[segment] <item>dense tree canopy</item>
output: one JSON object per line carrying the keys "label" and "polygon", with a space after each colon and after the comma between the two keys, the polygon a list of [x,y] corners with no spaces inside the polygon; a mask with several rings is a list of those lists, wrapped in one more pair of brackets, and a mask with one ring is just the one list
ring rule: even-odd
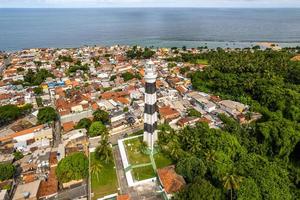
{"label": "dense tree canopy", "polygon": [[32,106],[31,104],[27,104],[23,106],[9,105],[0,106],[0,126],[4,125],[5,124],[9,123],[26,114],[30,113],[31,109],[32,111]]}
{"label": "dense tree canopy", "polygon": [[73,154],[68,156],[62,159],[58,164],[56,171],[57,179],[58,177],[59,182],[64,183],[74,180],[78,180],[86,178],[88,175],[88,158],[82,153],[75,153]]}
{"label": "dense tree canopy", "polygon": [[[167,59],[170,62],[188,62],[192,64],[196,64],[203,60],[207,60],[209,65],[204,70],[189,74],[191,78],[194,89],[218,95],[222,98],[235,100],[250,105],[251,110],[259,112],[263,115],[261,119],[250,124],[241,125],[235,120],[224,115],[219,116],[225,125],[220,130],[212,129],[200,122],[194,127],[187,127],[176,132],[166,125],[160,126],[159,142],[161,149],[175,161],[177,170],[186,180],[189,186],[177,195],[175,199],[220,199],[229,198],[242,200],[247,199],[254,200],[265,199],[269,200],[290,199],[300,199],[300,123],[300,99],[299,70],[300,62],[290,61],[294,54],[286,49],[279,51],[244,50],[229,52],[219,49],[218,50],[197,54],[186,53]],[[196,173],[191,166],[202,160],[201,168],[207,169],[204,175],[192,175]],[[211,192],[203,192],[203,188]]]}
{"label": "dense tree canopy", "polygon": [[22,152],[18,151],[17,151],[13,153],[14,157],[15,160],[19,160],[23,158],[24,156]]}
{"label": "dense tree canopy", "polygon": [[109,117],[109,113],[106,112],[106,111],[99,109],[97,110],[93,113],[94,121],[99,121],[103,123],[104,124],[105,124],[109,123],[110,119]]}
{"label": "dense tree canopy", "polygon": [[76,63],[76,65],[74,65],[70,66],[68,70],[68,74],[70,74],[74,73],[78,70],[83,70],[81,71],[88,72],[89,70],[89,66],[87,64],[83,65],[80,63]]}
{"label": "dense tree canopy", "polygon": [[75,128],[78,129],[86,128],[84,129],[88,130],[92,123],[92,121],[91,120],[87,118],[84,118],[80,120],[77,124]]}
{"label": "dense tree canopy", "polygon": [[42,87],[35,87],[33,90],[36,95],[40,95],[44,92],[43,91]]}
{"label": "dense tree canopy", "polygon": [[46,107],[39,109],[39,111],[37,117],[39,123],[42,124],[51,122],[57,119],[58,117],[58,115],[55,109],[51,107]]}
{"label": "dense tree canopy", "polygon": [[15,166],[11,164],[0,164],[0,181],[8,180],[8,179],[12,178],[16,170]]}
{"label": "dense tree canopy", "polygon": [[25,84],[32,85],[39,85],[45,81],[46,79],[46,78],[50,77],[55,78],[53,74],[50,74],[52,73],[45,69],[36,70],[38,71],[36,72],[35,72],[31,69],[29,69],[24,77],[24,80]]}
{"label": "dense tree canopy", "polygon": [[193,117],[201,117],[201,113],[195,109],[193,108],[192,108],[188,110],[188,116]]}
{"label": "dense tree canopy", "polygon": [[97,122],[93,122],[90,127],[88,131],[88,135],[91,137],[93,137],[100,136],[100,135],[104,136],[108,134],[108,131],[106,127],[102,122],[96,121]]}
{"label": "dense tree canopy", "polygon": [[137,46],[134,46],[132,49],[126,52],[127,57],[131,59],[148,59],[152,57],[155,53],[155,51],[150,50],[152,49],[146,48],[144,50],[140,48],[137,48]]}

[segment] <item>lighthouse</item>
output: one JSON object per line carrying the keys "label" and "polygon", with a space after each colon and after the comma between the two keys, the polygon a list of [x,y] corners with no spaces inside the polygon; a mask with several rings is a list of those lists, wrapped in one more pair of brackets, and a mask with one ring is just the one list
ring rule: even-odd
{"label": "lighthouse", "polygon": [[153,152],[155,142],[156,142],[158,138],[156,129],[157,127],[157,108],[156,104],[157,100],[156,87],[156,83],[157,75],[156,68],[153,62],[151,60],[146,63],[145,68],[145,95],[144,100],[145,104],[144,115],[144,132],[143,139],[147,144],[149,149]]}

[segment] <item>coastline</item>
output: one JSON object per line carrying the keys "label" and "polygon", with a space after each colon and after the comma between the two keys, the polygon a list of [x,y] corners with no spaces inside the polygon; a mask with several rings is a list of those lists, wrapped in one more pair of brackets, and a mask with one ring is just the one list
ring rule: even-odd
{"label": "coastline", "polygon": [[21,48],[7,48],[1,49],[0,46],[0,51],[8,53],[11,53],[27,49],[44,48],[57,48],[61,49],[66,48],[66,49],[73,48],[79,48],[85,46],[103,46],[105,47],[118,45],[125,46],[132,46],[136,45],[144,47],[164,48],[169,48],[176,47],[180,48],[184,46],[188,48],[194,48],[207,46],[210,49],[215,49],[219,47],[222,48],[250,48],[254,46],[259,45],[262,49],[271,48],[278,50],[282,48],[289,47],[293,48],[294,47],[300,46],[300,42],[287,42],[265,41],[251,41],[247,42],[233,41],[200,41],[188,40],[190,41],[182,40],[147,40],[143,41],[115,41],[117,42],[109,41],[98,44],[81,44],[76,45],[68,44],[70,45],[44,46],[38,46],[40,47],[33,46]]}

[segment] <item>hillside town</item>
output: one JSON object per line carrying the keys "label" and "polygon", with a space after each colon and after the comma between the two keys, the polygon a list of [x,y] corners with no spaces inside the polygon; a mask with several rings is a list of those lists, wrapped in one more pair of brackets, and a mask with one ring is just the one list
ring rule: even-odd
{"label": "hillside town", "polygon": [[[219,129],[224,125],[219,116],[227,116],[244,125],[260,118],[261,114],[251,112],[249,106],[239,102],[231,100],[193,88],[189,74],[197,71],[201,71],[210,66],[204,59],[196,63],[168,61],[168,58],[175,57],[178,52],[187,51],[198,54],[209,50],[205,48],[193,49],[161,48],[153,49],[125,46],[102,47],[98,46],[85,46],[80,48],[62,49],[47,48],[43,49],[28,49],[11,53],[0,52],[0,165],[1,169],[0,182],[0,199],[8,200],[37,199],[108,199],[128,200],[143,199],[169,199],[186,184],[182,176],[177,174],[171,161],[161,155],[165,162],[160,163],[158,157],[140,155],[143,162],[135,161],[139,155],[133,150],[136,140],[128,141],[129,136],[133,138],[143,134],[144,127],[145,95],[145,66],[149,63],[155,66],[157,74],[156,86],[158,125],[168,124],[174,131],[189,126],[193,126],[199,122],[206,123],[211,129]],[[111,149],[111,162],[100,161],[102,172],[96,170],[98,165],[92,165],[97,162],[98,153],[106,143]],[[78,172],[71,175],[62,168],[77,167],[66,162],[73,157],[77,162],[79,172],[82,162],[88,166],[87,175]],[[149,175],[141,166],[150,166],[150,161],[154,167]],[[124,163],[123,151],[128,153],[128,160]],[[131,172],[130,177],[126,172]]]}

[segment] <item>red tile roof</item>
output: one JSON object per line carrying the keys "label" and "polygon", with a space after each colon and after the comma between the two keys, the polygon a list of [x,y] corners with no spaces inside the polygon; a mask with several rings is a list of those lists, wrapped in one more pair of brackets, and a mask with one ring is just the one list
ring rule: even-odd
{"label": "red tile roof", "polygon": [[160,180],[165,190],[168,194],[171,194],[180,191],[186,184],[184,178],[176,173],[175,170],[175,166],[172,165],[161,169],[158,169],[157,172]]}
{"label": "red tile roof", "polygon": [[128,99],[124,97],[117,97],[119,98],[114,98],[114,101],[117,101],[123,104],[129,104],[130,103]]}
{"label": "red tile roof", "polygon": [[170,106],[167,106],[159,108],[159,112],[161,117],[165,119],[175,119],[180,116],[180,113],[175,109],[170,107]]}
{"label": "red tile roof", "polygon": [[63,129],[65,133],[70,131],[73,130],[75,125],[73,121],[69,121],[71,122],[67,122],[63,124]]}
{"label": "red tile roof", "polygon": [[117,200],[130,200],[131,199],[129,195],[127,194],[123,195],[119,195],[117,196]]}
{"label": "red tile roof", "polygon": [[15,138],[16,137],[32,133],[45,127],[43,126],[45,125],[41,125],[37,126],[24,130],[14,133],[4,137],[0,138],[0,141],[3,141]]}

